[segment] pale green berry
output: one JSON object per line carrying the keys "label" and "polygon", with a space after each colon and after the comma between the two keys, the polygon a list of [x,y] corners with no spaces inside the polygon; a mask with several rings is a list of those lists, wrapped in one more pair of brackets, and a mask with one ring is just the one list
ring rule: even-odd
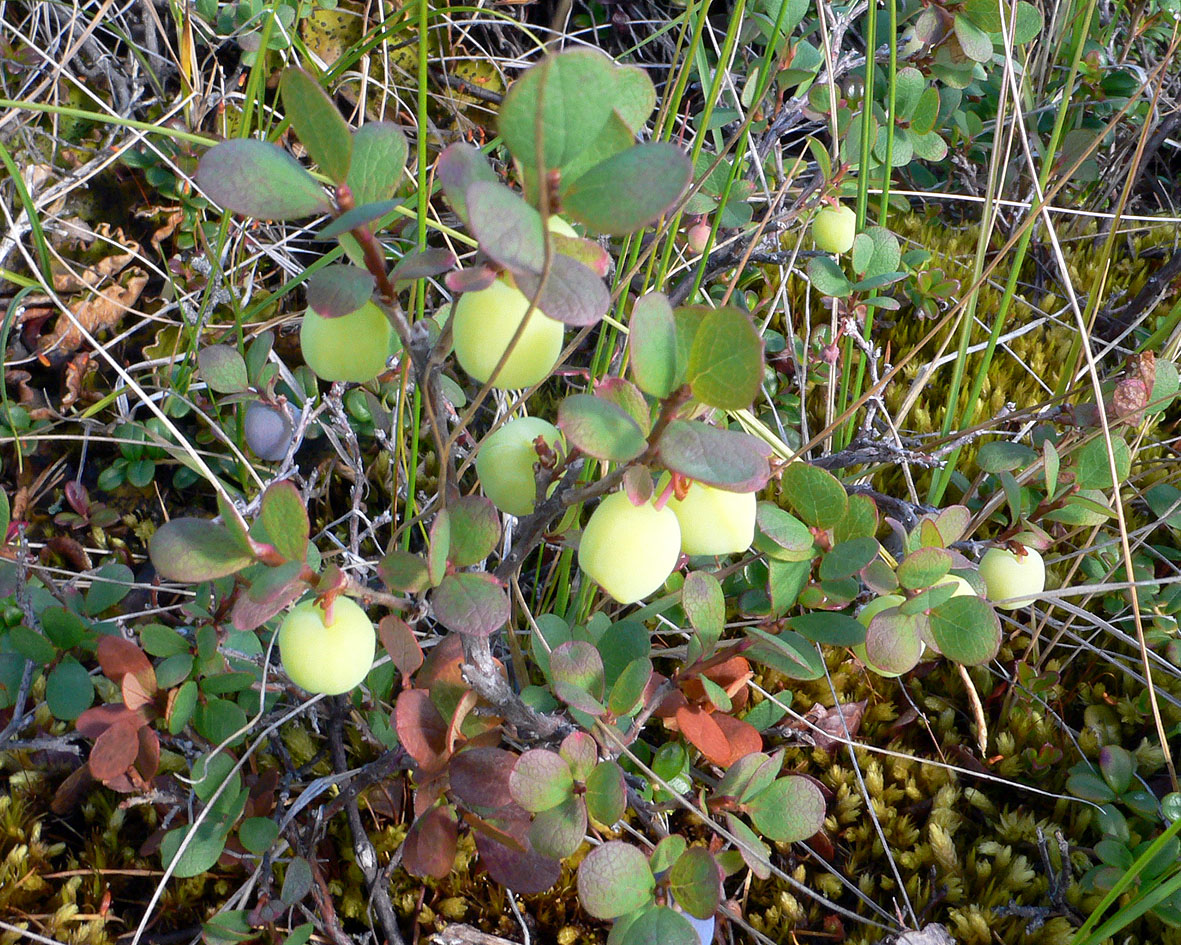
{"label": "pale green berry", "polygon": [[331,604],[331,623],[325,623],[325,610],[314,600],[297,605],[289,612],[280,627],[278,641],[283,668],[292,681],[310,692],[334,695],[350,691],[363,681],[372,666],[376,647],[375,628],[360,606],[346,597],[337,597]]}
{"label": "pale green berry", "polygon": [[650,502],[634,507],[625,492],[616,492],[603,499],[588,520],[581,539],[578,554],[580,568],[619,603],[634,603],[660,588],[671,573],[680,555],[681,536],[677,516],[668,506],[658,509]]}

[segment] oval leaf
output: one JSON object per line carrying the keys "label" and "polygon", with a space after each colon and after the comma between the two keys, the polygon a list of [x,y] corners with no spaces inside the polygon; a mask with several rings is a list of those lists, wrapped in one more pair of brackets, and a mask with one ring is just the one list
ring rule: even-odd
{"label": "oval leaf", "polygon": [[212,345],[200,350],[198,354],[199,371],[209,388],[218,393],[239,393],[247,389],[249,383],[245,361],[236,349],[228,345]]}
{"label": "oval leaf", "polygon": [[843,485],[831,473],[803,462],[795,462],[784,468],[781,483],[784,497],[806,524],[821,528],[831,528],[841,521],[846,514],[848,499]]}
{"label": "oval leaf", "polygon": [[340,184],[346,181],[350,168],[353,140],[349,127],[317,79],[300,67],[288,67],[282,73],[279,84],[279,91],[283,106],[297,135],[311,158],[334,183]]}
{"label": "oval leaf", "polygon": [[286,220],[329,212],[330,206],[320,185],[293,157],[281,148],[261,140],[245,139],[220,143],[205,153],[200,160],[196,176],[197,184],[207,196],[222,207],[255,219]]}
{"label": "oval leaf", "polygon": [[640,455],[647,445],[644,435],[634,419],[618,406],[593,394],[577,394],[566,398],[559,406],[557,424],[571,445],[596,458],[620,463],[626,462]]}
{"label": "oval leaf", "polygon": [[575,853],[584,840],[587,828],[587,809],[581,799],[571,796],[561,804],[537,814],[529,831],[530,842],[537,853],[557,859],[563,859]]}
{"label": "oval leaf", "polygon": [[636,383],[643,391],[657,398],[663,398],[670,394],[676,382],[677,368],[677,352],[676,325],[671,304],[666,296],[658,292],[650,292],[638,299],[634,305],[630,322],[629,346],[631,370]]}
{"label": "oval leaf", "polygon": [[489,636],[507,622],[510,614],[510,606],[507,594],[490,574],[479,572],[446,575],[432,595],[432,604],[437,620],[450,630],[475,636]]}
{"label": "oval leaf", "polygon": [[324,267],[310,276],[307,287],[307,299],[309,307],[317,314],[325,318],[338,318],[355,312],[371,299],[376,287],[376,280],[370,273],[357,267],[340,264]]}
{"label": "oval leaf", "polygon": [[580,901],[588,913],[599,919],[613,919],[638,909],[650,902],[656,882],[644,854],[634,846],[620,841],[609,841],[592,850],[579,866],[577,882]]}
{"label": "oval leaf", "polygon": [[721,429],[699,421],[675,420],[669,423],[659,441],[658,452],[661,460],[669,469],[704,483],[739,492],[755,491],[762,488],[770,477],[769,457],[771,450],[765,442],[745,433]]}
{"label": "oval leaf", "polygon": [[966,665],[980,665],[995,657],[999,650],[1001,641],[1001,626],[995,611],[982,597],[963,595],[945,601],[934,608],[928,617],[931,637],[939,652],[947,658]]}
{"label": "oval leaf", "polygon": [[516,271],[517,287],[530,299],[537,298],[537,307],[548,317],[574,327],[593,325],[600,321],[610,307],[610,294],[600,276],[578,260],[566,255],[554,254],[551,259],[549,272],[543,284],[539,275],[523,271]]}
{"label": "oval leaf", "polygon": [[687,379],[696,398],[706,404],[722,409],[734,410],[748,408],[758,394],[763,375],[763,342],[748,316],[734,308],[724,307],[710,312],[702,321],[695,335],[689,358]]}
{"label": "oval leaf", "polygon": [[466,199],[470,226],[484,253],[497,263],[516,272],[540,274],[544,268],[545,254],[545,236],[540,214],[521,197],[501,184],[479,181],[467,188]]}
{"label": "oval leaf", "polygon": [[745,802],[744,808],[763,835],[778,842],[794,842],[806,840],[822,828],[825,815],[825,801],[820,789],[809,779],[797,776],[789,776],[775,781],[767,788]]}
{"label": "oval leaf", "polygon": [[306,505],[297,488],[289,481],[285,480],[271,484],[263,494],[261,506],[261,520],[270,542],[287,561],[301,564],[306,560],[310,529],[310,524]]}
{"label": "oval leaf", "polygon": [[559,754],[543,749],[532,749],[525,752],[516,760],[509,778],[509,789],[513,800],[527,811],[535,812],[545,811],[557,806],[573,796],[573,778],[569,765]]}
{"label": "oval leaf", "polygon": [[614,761],[603,761],[596,766],[587,779],[585,799],[589,815],[600,823],[609,827],[621,819],[626,811],[626,785],[622,768]]}
{"label": "oval leaf", "polygon": [[352,134],[352,154],[346,182],[352,192],[355,203],[359,205],[390,199],[397,189],[407,157],[408,148],[405,136],[398,126],[389,122],[367,122]]}
{"label": "oval leaf", "polygon": [[190,583],[212,580],[235,573],[252,563],[254,559],[252,555],[239,550],[225,526],[208,520],[193,518],[178,518],[162,524],[149,541],[149,553],[153,564],[162,577],[168,580]]}
{"label": "oval leaf", "polygon": [[712,917],[718,908],[721,892],[720,874],[717,862],[705,847],[695,846],[686,850],[672,867],[669,876],[669,887],[678,904],[690,915],[702,919]]}
{"label": "oval leaf", "polygon": [[571,184],[563,193],[563,208],[571,217],[601,233],[623,235],[636,231],[655,221],[675,204],[689,182],[692,169],[691,161],[679,148],[668,142],[649,142],[636,145],[597,164]]}

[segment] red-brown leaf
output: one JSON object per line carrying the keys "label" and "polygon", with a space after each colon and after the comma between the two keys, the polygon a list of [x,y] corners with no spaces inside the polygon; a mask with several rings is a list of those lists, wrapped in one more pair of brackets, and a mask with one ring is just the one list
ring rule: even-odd
{"label": "red-brown leaf", "polygon": [[419,764],[428,769],[439,766],[446,757],[448,726],[424,689],[409,689],[399,695],[395,709],[395,727],[401,742],[411,756]]}
{"label": "red-brown leaf", "polygon": [[466,748],[451,759],[449,766],[451,787],[456,796],[466,804],[484,808],[498,808],[510,803],[509,778],[517,757],[514,753],[498,748]]}
{"label": "red-brown leaf", "polygon": [[724,760],[715,762],[722,767],[727,768],[748,754],[761,751],[763,747],[761,735],[753,726],[744,721],[722,713],[715,713],[713,719],[723,733],[729,745],[729,756]]}
{"label": "red-brown leaf", "polygon": [[150,674],[154,684],[154,671],[146,655],[137,645],[118,636],[107,635],[100,638],[97,645],[96,655],[103,673],[115,683],[120,683],[125,674],[132,673],[145,678]]}
{"label": "red-brown leaf", "polygon": [[408,679],[423,665],[424,659],[422,649],[409,626],[403,619],[391,614],[380,621],[377,629],[382,644],[391,657],[394,664],[404,679]]}
{"label": "red-brown leaf", "polygon": [[146,720],[141,713],[135,712],[121,704],[106,704],[85,710],[75,723],[76,728],[79,733],[88,738],[97,738],[112,725],[124,720],[134,721],[137,727],[146,724]]}
{"label": "red-brown leaf", "polygon": [[676,720],[680,730],[687,740],[702,752],[709,761],[721,765],[728,761],[731,753],[730,744],[725,734],[712,715],[699,706],[685,705],[676,710]]}
{"label": "red-brown leaf", "polygon": [[92,775],[98,780],[106,782],[125,772],[134,762],[139,751],[138,727],[130,720],[124,719],[108,727],[96,740],[88,762]]}

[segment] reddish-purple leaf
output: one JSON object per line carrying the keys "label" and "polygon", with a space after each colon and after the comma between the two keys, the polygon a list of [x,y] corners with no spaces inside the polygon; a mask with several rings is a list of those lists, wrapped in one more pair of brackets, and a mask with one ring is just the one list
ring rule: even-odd
{"label": "reddish-purple leaf", "polygon": [[422,649],[408,624],[397,615],[389,615],[381,619],[377,627],[378,635],[383,646],[389,654],[394,664],[404,679],[411,677],[423,663],[424,659]]}
{"label": "reddish-purple leaf", "polygon": [[455,858],[458,837],[457,826],[446,807],[435,807],[416,820],[407,833],[402,846],[402,858],[404,867],[415,876],[444,879],[451,871]]}
{"label": "reddish-purple leaf", "polygon": [[598,745],[592,736],[585,732],[577,731],[567,736],[563,741],[559,749],[559,754],[569,766],[572,776],[577,781],[584,783],[598,760]]}
{"label": "reddish-purple leaf", "polygon": [[342,264],[335,264],[319,270],[309,277],[307,285],[307,301],[310,308],[323,318],[338,318],[355,312],[371,299],[376,288],[376,281],[373,275],[361,268]]}
{"label": "reddish-purple leaf", "polygon": [[450,782],[453,792],[466,804],[486,808],[499,808],[511,803],[510,785],[511,773],[518,756],[506,750],[490,747],[466,748],[454,756],[449,763]]}
{"label": "reddish-purple leaf", "polygon": [[438,248],[431,248],[417,252],[410,253],[402,257],[390,273],[391,282],[405,282],[437,276],[452,269],[457,264],[457,257],[449,250]]}
{"label": "reddish-purple leaf", "polygon": [[113,682],[121,684],[123,677],[129,673],[139,677],[145,688],[155,689],[155,675],[154,670],[145,653],[135,644],[115,635],[105,635],[98,640],[96,655],[103,673]]}
{"label": "reddish-purple leaf", "polygon": [[495,881],[522,895],[534,895],[551,888],[561,875],[560,863],[533,850],[529,837],[530,820],[527,814],[518,808],[510,807],[492,819],[492,825],[504,830],[522,849],[514,849],[499,842],[484,832],[475,832],[475,840],[477,849],[490,877]]}
{"label": "reddish-purple leaf", "polygon": [[473,636],[489,636],[508,621],[510,610],[507,594],[491,575],[483,572],[466,572],[446,575],[433,593],[431,599],[436,618],[448,629]]}
{"label": "reddish-purple leaf", "polygon": [[138,727],[146,724],[147,720],[142,714],[129,709],[121,704],[108,704],[90,708],[83,712],[75,722],[76,730],[85,737],[95,739],[110,727],[122,721],[127,720],[132,722]]}
{"label": "reddish-purple leaf", "polygon": [[[578,260],[566,255],[555,254],[551,258],[550,270],[537,301],[537,307],[550,318],[575,327],[584,327],[598,323],[610,308],[610,295],[602,278],[594,271]],[[528,299],[533,299],[541,285],[540,275],[530,271],[513,269],[518,286]]]}

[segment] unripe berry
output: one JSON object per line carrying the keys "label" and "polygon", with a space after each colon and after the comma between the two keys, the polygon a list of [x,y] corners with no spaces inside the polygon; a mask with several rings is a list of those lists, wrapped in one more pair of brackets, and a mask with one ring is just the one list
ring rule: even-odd
{"label": "unripe berry", "polygon": [[687,243],[690,249],[695,253],[699,254],[704,252],[708,244],[711,228],[709,224],[703,221],[689,228],[686,234]]}
{"label": "unripe berry", "polygon": [[361,383],[369,382],[384,371],[394,343],[393,329],[381,309],[371,300],[356,311],[337,318],[324,318],[310,309],[304,315],[300,336],[301,349],[306,363],[322,380]]}
{"label": "unripe berry", "polygon": [[677,516],[681,532],[681,551],[687,555],[721,555],[744,552],[751,544],[754,538],[757,498],[754,492],[739,493],[731,492],[694,481],[684,499],[672,498],[668,504]]}
{"label": "unripe berry", "polygon": [[284,671],[298,685],[311,692],[333,695],[350,691],[364,680],[372,665],[376,647],[374,626],[359,605],[344,597],[337,597],[332,604],[331,623],[325,624],[325,611],[316,601],[309,601],[298,605],[291,610],[280,627],[278,642]]}
{"label": "unripe berry", "polygon": [[501,511],[518,516],[528,515],[534,510],[536,487],[534,467],[539,457],[533,443],[539,435],[552,447],[559,441],[561,433],[555,426],[540,418],[525,417],[512,420],[490,435],[483,441],[476,456],[475,467],[483,492]]}
{"label": "unripe berry", "polygon": [[[482,384],[488,381],[529,309],[529,299],[515,287],[498,278],[487,289],[463,294],[457,303],[453,322],[454,350],[461,366],[473,379]],[[564,330],[562,323],[551,319],[538,309],[534,309],[518,342],[494,380],[493,386],[500,389],[516,389],[530,386],[544,379],[557,361],[561,352]]]}
{"label": "unripe berry", "polygon": [[581,569],[619,603],[630,604],[647,596],[663,585],[679,559],[681,538],[677,516],[667,505],[659,510],[650,502],[634,507],[625,492],[616,492],[604,498],[592,514],[583,532],[578,554]]}
{"label": "unripe berry", "polygon": [[817,247],[823,251],[838,254],[846,253],[852,248],[856,233],[856,214],[850,207],[838,206],[824,206],[814,216],[812,227],[812,236]]}
{"label": "unripe berry", "polygon": [[[988,598],[999,608],[1009,610],[1018,609],[1029,604],[1031,598],[1041,594],[1045,588],[1046,573],[1043,558],[1035,548],[1026,546],[1025,554],[1020,556],[1005,548],[991,548],[984,554],[979,567],[980,574],[985,582]],[[1025,599],[1013,601],[1005,600],[1014,597]]]}

